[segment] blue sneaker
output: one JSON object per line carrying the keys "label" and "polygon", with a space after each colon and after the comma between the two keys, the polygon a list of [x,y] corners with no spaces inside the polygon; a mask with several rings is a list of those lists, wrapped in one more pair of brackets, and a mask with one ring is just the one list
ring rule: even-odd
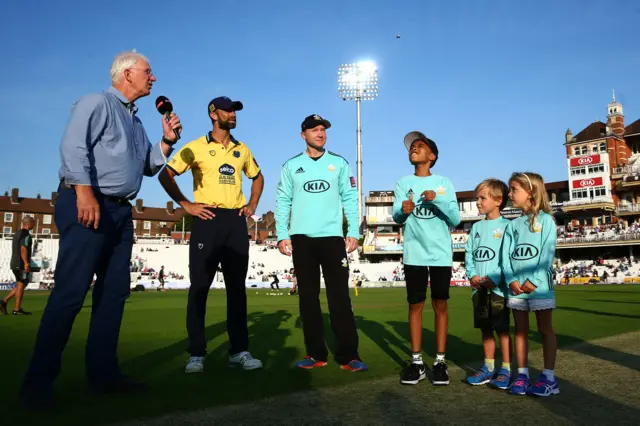
{"label": "blue sneaker", "polygon": [[483,385],[490,382],[496,371],[489,371],[486,365],[483,365],[479,371],[475,375],[467,377],[466,381],[468,384],[476,386],[477,385]]}
{"label": "blue sneaker", "polygon": [[527,391],[530,387],[529,378],[526,374],[518,374],[517,378],[511,386],[510,393],[516,395],[526,395]]}
{"label": "blue sneaker", "polygon": [[494,387],[498,389],[505,390],[509,388],[511,377],[510,371],[505,368],[501,368],[496,377],[489,382],[490,386]]}
{"label": "blue sneaker", "polygon": [[347,364],[340,365],[341,369],[353,372],[358,372],[367,371],[368,369],[367,365],[362,361],[358,359],[354,359]]}
{"label": "blue sneaker", "polygon": [[560,393],[558,384],[557,380],[553,381],[548,380],[544,374],[541,374],[536,383],[527,390],[527,394],[529,395],[545,397],[558,394]]}
{"label": "blue sneaker", "polygon": [[296,363],[296,367],[298,368],[305,369],[310,369],[324,367],[327,365],[327,361],[318,361],[313,358],[307,355],[304,359]]}

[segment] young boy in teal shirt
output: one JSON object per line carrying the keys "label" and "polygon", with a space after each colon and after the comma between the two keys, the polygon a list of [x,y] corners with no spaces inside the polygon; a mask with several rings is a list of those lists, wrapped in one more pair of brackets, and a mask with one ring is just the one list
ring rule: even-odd
{"label": "young boy in teal shirt", "polygon": [[[476,374],[467,378],[467,383],[471,385],[482,385],[487,383],[499,389],[508,389],[511,380],[510,359],[511,338],[509,332],[510,311],[506,304],[506,286],[501,268],[500,259],[504,232],[510,221],[501,216],[501,211],[507,204],[509,189],[505,183],[497,179],[486,179],[475,188],[479,213],[485,215],[485,219],[472,225],[465,251],[465,268],[471,284],[474,319],[474,327],[481,330],[484,353],[484,364]],[[495,348],[494,331],[498,334],[502,355],[502,367],[496,377],[495,366]]]}
{"label": "young boy in teal shirt", "polygon": [[405,136],[404,143],[409,152],[409,159],[415,170],[414,174],[402,178],[397,182],[394,195],[393,217],[396,222],[404,225],[404,254],[403,259],[409,311],[409,323],[412,351],[412,360],[403,371],[400,380],[401,384],[416,384],[426,378],[426,371],[421,352],[422,328],[422,315],[428,284],[430,281],[432,305],[435,313],[436,355],[433,371],[433,385],[449,385],[449,379],[445,356],[448,321],[447,303],[452,272],[453,251],[449,227],[456,227],[460,222],[460,213],[455,191],[451,182],[448,178],[430,173],[438,158],[438,149],[436,143],[420,132],[414,131]]}

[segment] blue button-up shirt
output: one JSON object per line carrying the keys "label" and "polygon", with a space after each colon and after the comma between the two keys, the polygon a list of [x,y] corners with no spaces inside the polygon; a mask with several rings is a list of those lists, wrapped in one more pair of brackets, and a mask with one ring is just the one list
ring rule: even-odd
{"label": "blue button-up shirt", "polygon": [[61,166],[59,173],[60,179],[71,185],[90,185],[96,188],[103,194],[134,199],[140,189],[143,176],[154,176],[167,161],[161,149],[160,142],[152,146],[140,119],[136,116],[137,108],[118,90],[112,87],[108,91],[81,97],[74,106],[60,146]]}

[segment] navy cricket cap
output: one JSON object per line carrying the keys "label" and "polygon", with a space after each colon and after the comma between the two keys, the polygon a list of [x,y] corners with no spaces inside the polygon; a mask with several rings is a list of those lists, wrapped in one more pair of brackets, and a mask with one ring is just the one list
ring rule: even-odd
{"label": "navy cricket cap", "polygon": [[301,130],[304,131],[308,129],[311,129],[319,125],[323,125],[327,129],[331,128],[331,123],[317,114],[313,114],[305,118],[301,125]]}
{"label": "navy cricket cap", "polygon": [[434,165],[438,158],[438,148],[435,142],[429,138],[425,136],[422,132],[416,131],[412,131],[407,134],[404,138],[404,144],[407,150],[410,150],[412,144],[419,140],[425,142],[429,147],[437,159],[433,161],[432,166]]}
{"label": "navy cricket cap", "polygon": [[221,96],[223,97],[218,97],[209,102],[208,106],[208,110],[209,114],[219,109],[228,112],[235,111],[239,111],[243,109],[243,104],[239,101],[233,101],[229,98],[225,96]]}

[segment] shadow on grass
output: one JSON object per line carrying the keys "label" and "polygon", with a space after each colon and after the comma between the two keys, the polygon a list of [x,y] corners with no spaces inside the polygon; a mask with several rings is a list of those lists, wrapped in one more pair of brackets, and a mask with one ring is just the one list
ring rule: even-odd
{"label": "shadow on grass", "polygon": [[[631,354],[595,344],[576,337],[560,334],[556,334],[558,345],[560,349],[573,351],[602,360],[614,363],[636,371],[640,370],[640,355]],[[532,329],[528,338],[542,344],[542,339],[540,333],[536,332]]]}
{"label": "shadow on grass", "polygon": [[573,307],[563,306],[557,306],[556,309],[559,310],[564,310],[574,312],[584,313],[588,314],[605,316],[614,317],[626,318],[635,319],[640,319],[640,315],[636,315],[617,313],[608,312],[592,310]]}
{"label": "shadow on grass", "polygon": [[603,303],[608,303],[627,304],[636,304],[640,305],[640,301],[617,300],[616,300],[596,299],[586,299],[586,301],[598,302]]}
{"label": "shadow on grass", "polygon": [[[185,338],[164,347],[151,350],[143,355],[122,362],[123,371],[145,381],[150,387],[149,393],[138,395],[118,395],[95,398],[85,393],[80,395],[76,389],[65,389],[65,393],[60,395],[60,404],[57,410],[47,418],[48,422],[68,425],[101,424],[161,416],[182,411],[196,410],[214,406],[252,401],[270,396],[295,392],[309,389],[311,385],[310,372],[294,369],[293,365],[299,356],[298,348],[285,346],[291,332],[285,323],[291,319],[291,314],[283,309],[271,313],[256,312],[249,314],[248,319],[251,354],[264,362],[264,369],[249,371],[228,368],[228,338],[211,350],[205,360],[205,371],[201,374],[184,374],[184,368],[188,355],[186,351],[189,341]],[[226,333],[226,320],[206,326],[206,340],[210,342]],[[34,424],[41,424],[42,418],[21,419],[21,424],[30,424],[25,420],[34,420]]]}
{"label": "shadow on grass", "polygon": [[[407,341],[400,338],[381,323],[369,320],[361,316],[356,316],[356,323],[359,331],[365,334],[372,341],[399,366],[403,366],[405,360],[410,358],[411,354],[411,348],[407,345]],[[399,350],[403,355],[398,355]]]}

